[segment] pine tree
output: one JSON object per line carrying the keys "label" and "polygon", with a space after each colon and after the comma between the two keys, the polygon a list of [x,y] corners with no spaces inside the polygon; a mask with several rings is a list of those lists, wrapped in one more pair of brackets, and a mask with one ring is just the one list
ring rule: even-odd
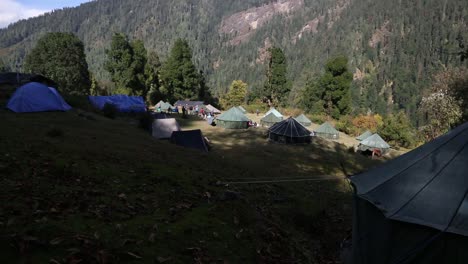
{"label": "pine tree", "polygon": [[281,49],[277,47],[274,47],[269,49],[270,56],[267,73],[267,79],[264,86],[264,95],[269,101],[275,105],[286,105],[288,96],[291,89],[291,84],[287,78],[287,67],[285,55]]}
{"label": "pine tree", "polygon": [[131,46],[133,51],[133,55],[132,66],[135,76],[131,85],[132,91],[133,94],[142,96],[145,98],[148,92],[148,88],[146,85],[145,68],[147,65],[147,51],[142,40],[136,40],[131,43]]}
{"label": "pine tree", "polygon": [[24,67],[29,72],[43,75],[53,80],[58,84],[58,88],[61,93],[68,94],[89,94],[90,80],[87,63],[85,57],[83,44],[80,39],[71,33],[54,32],[56,33],[48,33],[39,39],[35,47],[26,57]]}
{"label": "pine tree", "polygon": [[160,88],[160,79],[159,74],[160,76],[161,63],[159,57],[155,51],[149,53],[147,62],[145,68],[145,85],[149,91],[148,90],[147,96],[147,100],[153,105],[161,100],[165,100],[162,95]]}
{"label": "pine tree", "polygon": [[328,115],[338,119],[342,115],[349,113],[351,109],[351,97],[350,90],[352,79],[352,75],[348,70],[347,65],[348,61],[346,57],[342,56],[338,56],[329,60],[326,64],[325,69],[325,73],[319,78],[307,87],[304,95],[305,101],[304,103],[308,110],[314,112],[318,112],[325,111]]}
{"label": "pine tree", "polygon": [[200,88],[200,77],[192,61],[192,52],[186,40],[178,39],[174,44],[173,48],[172,48],[168,59],[161,69],[161,81],[162,85],[161,90],[162,94],[171,100],[188,99],[198,99]]}
{"label": "pine tree", "polygon": [[247,94],[247,84],[241,80],[234,80],[229,88],[228,92],[221,100],[221,105],[226,109],[233,106],[237,106],[241,105],[245,102]]}
{"label": "pine tree", "polygon": [[133,60],[133,50],[126,36],[120,33],[117,33],[113,35],[111,43],[111,48],[108,50],[106,50],[107,60],[104,65],[105,69],[110,73],[112,81],[116,84],[116,93],[127,94],[132,94],[133,92],[132,86],[133,86],[138,82],[135,75]]}

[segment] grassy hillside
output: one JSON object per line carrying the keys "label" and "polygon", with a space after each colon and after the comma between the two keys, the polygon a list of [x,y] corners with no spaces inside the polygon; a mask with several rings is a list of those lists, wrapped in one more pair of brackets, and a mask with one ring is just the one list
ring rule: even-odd
{"label": "grassy hillside", "polygon": [[[307,146],[286,146],[267,143],[263,130],[230,131],[209,127],[198,119],[181,120],[182,128],[200,128],[212,140],[213,150],[207,154],[184,149],[152,138],[143,130],[136,128],[136,121],[130,118],[114,120],[77,110],[66,113],[15,114],[2,109],[0,115],[2,126],[0,133],[0,193],[2,201],[0,208],[0,263],[7,263],[96,263],[260,263],[320,263],[337,260],[339,243],[351,228],[350,188],[342,178],[341,162],[351,174],[372,165],[372,161],[348,152],[340,145],[319,140]],[[312,181],[270,184],[225,184],[225,182],[272,178],[283,179],[295,177],[317,179]],[[321,175],[327,175],[327,180],[323,180]]]}

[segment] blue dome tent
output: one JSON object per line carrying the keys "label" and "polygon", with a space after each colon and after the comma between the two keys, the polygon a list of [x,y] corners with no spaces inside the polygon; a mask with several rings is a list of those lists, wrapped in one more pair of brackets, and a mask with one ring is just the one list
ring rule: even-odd
{"label": "blue dome tent", "polygon": [[22,113],[27,112],[61,111],[69,111],[72,107],[68,105],[55,88],[49,87],[43,84],[35,82],[30,82],[18,88],[7,103],[7,108],[14,112]]}

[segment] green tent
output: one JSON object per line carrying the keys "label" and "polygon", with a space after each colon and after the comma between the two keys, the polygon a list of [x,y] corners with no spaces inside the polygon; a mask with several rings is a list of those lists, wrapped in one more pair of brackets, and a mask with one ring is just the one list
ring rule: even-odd
{"label": "green tent", "polygon": [[295,118],[294,119],[304,126],[310,126],[312,123],[313,122],[309,119],[303,114],[300,115]]}
{"label": "green tent", "polygon": [[390,146],[377,134],[373,134],[373,135],[366,138],[367,139],[362,140],[358,147],[359,150],[364,151],[368,150],[372,151],[376,149],[380,150],[382,154],[386,153],[389,150]]}
{"label": "green tent", "polygon": [[216,118],[216,124],[222,127],[230,129],[243,129],[248,128],[248,123],[250,120],[244,115],[240,109],[236,107],[232,107],[232,108],[220,115]]}
{"label": "green tent", "polygon": [[275,124],[282,121],[283,120],[272,113],[269,114],[261,119],[260,122],[261,125],[266,127],[270,127]]}
{"label": "green tent", "polygon": [[371,133],[368,129],[367,131],[360,135],[361,136],[356,137],[357,140],[361,141],[371,136],[372,136],[372,131]]}
{"label": "green tent", "polygon": [[271,113],[272,113],[276,116],[282,119],[280,120],[283,120],[283,115],[273,107],[263,116],[265,117]]}
{"label": "green tent", "polygon": [[244,113],[245,114],[247,112],[246,109],[241,106],[237,106],[237,108],[241,110],[243,114]]}
{"label": "green tent", "polygon": [[329,139],[339,139],[339,133],[332,125],[327,122],[325,122],[320,127],[319,126],[315,132],[316,136]]}

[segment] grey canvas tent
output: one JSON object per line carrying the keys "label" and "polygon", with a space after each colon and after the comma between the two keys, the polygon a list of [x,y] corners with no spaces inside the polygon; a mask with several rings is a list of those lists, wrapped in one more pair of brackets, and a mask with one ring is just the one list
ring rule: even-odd
{"label": "grey canvas tent", "polygon": [[171,141],[174,144],[188,148],[197,149],[206,152],[208,151],[208,145],[200,129],[195,130],[177,131],[172,132]]}
{"label": "grey canvas tent", "polygon": [[167,139],[171,138],[171,135],[173,131],[181,131],[180,127],[175,118],[168,118],[164,119],[155,119],[152,124],[152,136],[159,139]]}
{"label": "grey canvas tent", "polygon": [[291,144],[306,143],[310,143],[311,139],[311,132],[293,118],[291,117],[278,123],[269,128],[269,139],[272,141],[282,143]]}
{"label": "grey canvas tent", "polygon": [[207,110],[212,113],[215,114],[220,114],[221,112],[221,111],[210,104],[209,104],[207,105],[206,106]]}
{"label": "grey canvas tent", "polygon": [[326,122],[319,126],[315,132],[316,136],[329,139],[339,139],[339,133],[332,125],[327,122]]}
{"label": "grey canvas tent", "polygon": [[232,107],[232,108],[220,115],[216,118],[216,124],[222,127],[230,129],[243,129],[248,128],[248,123],[250,120],[244,115],[240,109],[236,107]]}
{"label": "grey canvas tent", "polygon": [[390,146],[377,134],[372,134],[374,135],[368,137],[360,142],[358,149],[362,151],[366,151],[368,150],[372,151],[376,149],[380,150],[382,154],[385,154],[390,148]]}
{"label": "grey canvas tent", "polygon": [[360,141],[361,141],[371,136],[372,136],[372,132],[371,132],[368,130],[366,131],[362,134],[359,136],[355,138]]}
{"label": "grey canvas tent", "polygon": [[352,246],[352,263],[362,263],[367,264],[382,263],[429,264],[444,263],[457,264],[468,263],[468,155],[468,122],[461,126],[434,140],[378,167],[350,178],[355,191],[354,196],[354,208]]}
{"label": "grey canvas tent", "polygon": [[270,127],[275,124],[282,121],[282,119],[276,116],[272,113],[271,113],[266,116],[260,119],[260,122],[261,126]]}
{"label": "grey canvas tent", "polygon": [[273,107],[274,108],[272,108],[268,111],[265,113],[264,117],[265,117],[271,113],[272,113],[276,116],[280,118],[282,121],[283,119],[283,115]]}
{"label": "grey canvas tent", "polygon": [[312,123],[312,121],[303,114],[302,114],[298,116],[294,119],[303,125],[303,126],[307,126],[306,127],[311,125]]}

